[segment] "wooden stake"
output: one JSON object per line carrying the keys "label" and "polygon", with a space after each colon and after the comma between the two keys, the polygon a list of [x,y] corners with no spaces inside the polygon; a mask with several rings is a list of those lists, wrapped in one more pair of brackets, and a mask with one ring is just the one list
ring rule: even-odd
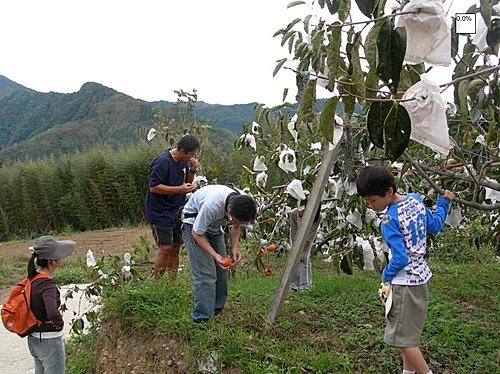
{"label": "wooden stake", "polygon": [[272,326],[280,312],[285,296],[291,281],[291,276],[297,265],[300,251],[304,247],[306,240],[306,234],[310,229],[313,223],[313,219],[320,204],[324,190],[331,172],[340,150],[341,139],[333,149],[328,149],[325,154],[316,178],[306,206],[302,220],[302,225],[299,225],[298,230],[291,249],[288,255],[287,261],[280,285],[275,294],[273,304],[267,318],[267,323]]}

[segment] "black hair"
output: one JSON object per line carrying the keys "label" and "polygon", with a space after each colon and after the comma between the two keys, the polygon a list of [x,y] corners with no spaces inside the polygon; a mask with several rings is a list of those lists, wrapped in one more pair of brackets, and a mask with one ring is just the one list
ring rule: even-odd
{"label": "black hair", "polygon": [[356,182],[357,191],[359,195],[363,197],[376,195],[384,197],[391,186],[394,194],[398,191],[392,174],[388,170],[383,167],[378,165],[366,166],[359,171]]}
{"label": "black hair", "polygon": [[254,220],[256,216],[257,211],[256,204],[253,198],[247,195],[236,195],[230,199],[230,211],[231,215],[239,221],[244,222],[249,222]]}
{"label": "black hair", "polygon": [[201,149],[200,148],[200,143],[197,138],[193,135],[189,134],[182,136],[179,140],[177,144],[177,150],[182,150],[186,153]]}
{"label": "black hair", "polygon": [[40,259],[35,255],[37,254],[32,254],[27,266],[28,276],[30,279],[35,276],[37,272],[37,268],[35,265],[35,258],[36,260],[36,265],[39,267],[47,267],[48,263],[49,260],[44,259]]}

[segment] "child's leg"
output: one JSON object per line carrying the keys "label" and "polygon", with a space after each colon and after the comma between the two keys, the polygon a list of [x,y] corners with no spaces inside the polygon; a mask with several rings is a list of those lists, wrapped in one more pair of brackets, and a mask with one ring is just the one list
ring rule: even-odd
{"label": "child's leg", "polygon": [[402,352],[403,356],[403,367],[405,370],[416,371],[419,373],[426,374],[430,372],[430,370],[419,348],[417,347],[412,347],[410,348],[400,348]]}

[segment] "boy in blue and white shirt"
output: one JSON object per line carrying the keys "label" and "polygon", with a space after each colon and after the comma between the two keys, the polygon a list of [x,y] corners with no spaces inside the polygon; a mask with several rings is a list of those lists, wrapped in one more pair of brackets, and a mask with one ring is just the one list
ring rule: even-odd
{"label": "boy in blue and white shirt", "polygon": [[382,274],[382,282],[389,282],[392,289],[392,303],[387,314],[387,324],[384,337],[386,343],[400,348],[403,356],[403,374],[417,373],[432,374],[418,346],[419,340],[422,333],[428,305],[428,282],[432,275],[425,259],[427,233],[433,234],[442,230],[447,216],[449,203],[453,198],[454,194],[446,189],[443,195],[438,197],[436,209],[433,214],[425,205],[420,196],[412,193],[405,195],[398,194],[392,174],[381,166],[366,166],[359,172],[356,183],[358,194],[364,198],[370,208],[376,211],[387,210],[381,221],[381,229],[383,238],[390,250],[389,261]]}

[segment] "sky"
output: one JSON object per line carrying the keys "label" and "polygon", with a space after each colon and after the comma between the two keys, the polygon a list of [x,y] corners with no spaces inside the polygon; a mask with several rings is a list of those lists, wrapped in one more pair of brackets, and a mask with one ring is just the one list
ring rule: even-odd
{"label": "sky", "polygon": [[[286,9],[291,0],[186,0],[0,0],[0,74],[20,84],[40,92],[55,92],[66,93],[77,92],[85,82],[96,82],[138,99],[149,101],[163,100],[176,101],[175,89],[198,90],[198,100],[214,104],[238,104],[257,102],[273,105],[281,104],[284,87],[291,89],[287,100],[293,100],[295,81],[294,73],[283,69],[273,78],[272,74],[277,60],[288,56],[286,48],[280,46],[280,37],[272,38],[273,34],[296,17],[304,17],[307,8],[302,6]],[[451,3],[450,15],[466,9],[464,3],[473,4],[473,0],[445,0],[445,10]],[[451,80],[451,71],[438,68],[435,74],[446,82]],[[354,5],[353,18],[360,14]]]}

